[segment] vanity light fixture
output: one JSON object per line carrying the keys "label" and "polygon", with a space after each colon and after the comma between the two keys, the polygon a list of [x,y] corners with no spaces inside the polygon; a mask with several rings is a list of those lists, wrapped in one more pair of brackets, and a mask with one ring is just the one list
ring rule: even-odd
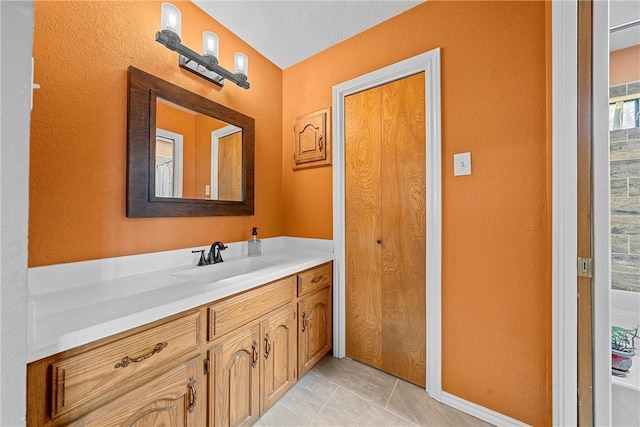
{"label": "vanity light fixture", "polygon": [[217,35],[209,31],[203,32],[203,54],[201,55],[185,46],[181,42],[181,11],[175,6],[166,2],[161,5],[162,14],[161,21],[161,31],[156,33],[156,41],[160,43],[169,49],[179,53],[179,66],[222,87],[226,78],[244,89],[249,89],[250,85],[247,80],[248,68],[248,59],[245,54],[238,52],[234,54],[234,72],[232,73],[218,64],[218,57],[219,39]]}

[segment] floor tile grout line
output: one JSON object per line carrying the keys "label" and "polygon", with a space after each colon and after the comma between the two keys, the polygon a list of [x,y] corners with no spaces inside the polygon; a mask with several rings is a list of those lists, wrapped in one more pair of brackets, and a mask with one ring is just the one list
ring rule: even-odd
{"label": "floor tile grout line", "polygon": [[396,380],[394,384],[394,386],[391,392],[384,408],[384,409],[388,410],[388,407],[392,397],[395,391],[398,384],[398,378],[396,378]]}
{"label": "floor tile grout line", "polygon": [[355,392],[342,387],[345,391],[352,394],[381,409],[384,411],[405,421],[412,425],[419,425],[414,422],[408,419],[401,415],[394,412],[383,407],[377,403],[362,396]]}
{"label": "floor tile grout line", "polygon": [[307,422],[310,423],[313,421],[309,419],[305,416],[299,413],[292,408],[288,406],[285,403],[281,402],[277,402],[279,403],[285,408],[297,416],[301,418]]}
{"label": "floor tile grout line", "polygon": [[[375,401],[370,398],[360,394],[356,389],[352,389],[350,384],[349,388],[343,384],[337,383],[331,379],[327,376],[321,373],[314,370],[315,373],[335,385],[344,388],[344,389],[353,393],[367,401],[373,402]],[[371,368],[377,371],[383,373],[388,376],[393,378],[395,382],[394,385],[394,390],[399,378],[383,372],[375,368]],[[364,367],[368,365],[358,361],[346,357],[342,359],[352,360],[358,364]],[[381,407],[381,404],[376,403],[377,406]]]}
{"label": "floor tile grout line", "polygon": [[321,409],[318,411],[314,417],[310,422],[313,423],[318,417],[322,412],[324,410],[328,403],[335,394],[340,387],[340,385],[338,385],[333,392],[325,402]]}
{"label": "floor tile grout line", "polygon": [[[280,402],[282,405],[296,415],[300,417],[311,424],[313,421],[324,407],[340,385],[330,380],[324,376],[320,374],[314,370],[312,370],[314,374],[318,376],[331,383],[335,388],[328,398],[325,401],[323,405],[310,420],[308,417],[304,416],[285,404],[284,402]],[[292,387],[294,388],[298,385],[299,381]]]}

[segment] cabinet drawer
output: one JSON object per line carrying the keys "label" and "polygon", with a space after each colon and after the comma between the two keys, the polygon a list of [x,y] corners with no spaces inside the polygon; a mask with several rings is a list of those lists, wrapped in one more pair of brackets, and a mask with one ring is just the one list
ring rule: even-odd
{"label": "cabinet drawer", "polygon": [[209,340],[227,333],[275,309],[292,301],[295,296],[295,276],[289,277],[256,289],[245,292],[210,306],[208,310],[209,314]]}
{"label": "cabinet drawer", "polygon": [[84,353],[52,363],[51,389],[52,405],[52,417],[54,418],[97,397],[101,397],[114,386],[124,383],[123,392],[133,379],[145,374],[155,367],[160,366],[166,361],[188,351],[197,349],[199,335],[200,311],[90,350]]}
{"label": "cabinet drawer", "polygon": [[310,269],[298,274],[298,287],[297,291],[299,297],[310,292],[323,288],[332,284],[332,277],[333,271],[331,262],[319,266],[311,269]]}

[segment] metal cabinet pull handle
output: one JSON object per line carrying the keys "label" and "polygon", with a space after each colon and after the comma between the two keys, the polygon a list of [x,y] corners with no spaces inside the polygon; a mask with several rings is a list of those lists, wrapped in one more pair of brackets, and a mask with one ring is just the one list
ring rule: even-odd
{"label": "metal cabinet pull handle", "polygon": [[311,280],[312,285],[320,282],[324,279],[324,276],[322,275],[319,276],[315,277]]}
{"label": "metal cabinet pull handle", "polygon": [[196,387],[195,389],[196,380],[192,377],[191,377],[187,385],[188,388],[190,392],[190,396],[188,408],[187,409],[191,414],[194,410],[196,406]]}
{"label": "metal cabinet pull handle", "polygon": [[152,356],[160,352],[169,345],[165,342],[162,342],[155,345],[154,349],[150,352],[146,354],[136,358],[132,358],[128,356],[126,356],[119,362],[115,365],[115,368],[126,368],[129,364],[134,363],[140,362],[151,357]]}
{"label": "metal cabinet pull handle", "polygon": [[321,151],[323,150],[323,137],[324,136],[320,135],[318,141],[318,150]]}
{"label": "metal cabinet pull handle", "polygon": [[252,367],[255,368],[258,362],[258,353],[257,342],[254,340],[252,344],[253,357],[252,360]]}
{"label": "metal cabinet pull handle", "polygon": [[271,349],[270,337],[268,333],[267,333],[265,337],[265,359],[268,359]]}
{"label": "metal cabinet pull handle", "polygon": [[304,332],[307,326],[308,320],[304,311],[302,314],[302,332]]}

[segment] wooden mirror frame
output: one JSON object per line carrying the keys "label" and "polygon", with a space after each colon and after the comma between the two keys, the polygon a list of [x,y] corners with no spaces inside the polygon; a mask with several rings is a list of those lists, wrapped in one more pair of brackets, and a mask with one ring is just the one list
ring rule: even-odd
{"label": "wooden mirror frame", "polygon": [[[128,68],[127,161],[127,200],[126,211],[127,217],[161,217],[254,215],[254,119],[212,101],[133,67]],[[194,111],[242,128],[243,188],[243,201],[235,201],[155,197],[155,133],[156,98],[161,98]]]}

